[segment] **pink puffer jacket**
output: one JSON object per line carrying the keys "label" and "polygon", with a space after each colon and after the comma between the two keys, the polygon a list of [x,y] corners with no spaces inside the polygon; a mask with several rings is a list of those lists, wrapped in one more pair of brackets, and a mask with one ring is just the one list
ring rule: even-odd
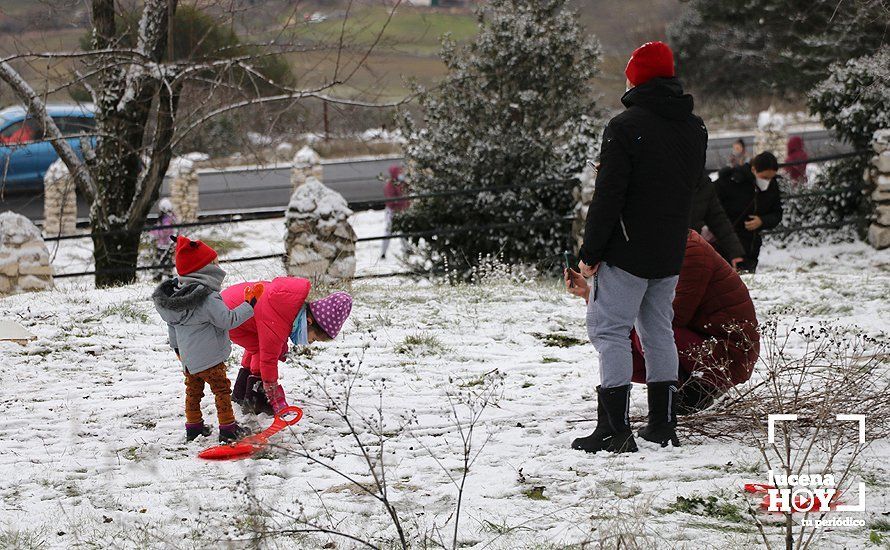
{"label": "pink puffer jacket", "polygon": [[245,352],[242,361],[242,366],[250,368],[253,375],[259,375],[265,383],[278,383],[278,361],[284,357],[288,349],[288,340],[295,319],[307,299],[311,285],[309,280],[295,277],[279,277],[269,282],[261,281],[240,283],[227,288],[221,292],[224,301],[231,310],[244,301],[244,287],[261,282],[265,285],[265,291],[255,306],[253,318],[228,333],[232,342],[244,348]]}

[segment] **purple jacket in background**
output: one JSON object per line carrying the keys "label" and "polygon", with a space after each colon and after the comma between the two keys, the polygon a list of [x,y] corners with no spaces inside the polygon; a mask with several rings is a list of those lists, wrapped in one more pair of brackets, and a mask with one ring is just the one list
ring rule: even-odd
{"label": "purple jacket in background", "polygon": [[[150,231],[151,236],[155,239],[157,248],[167,249],[173,244],[170,237],[176,234],[175,229],[155,229]],[[176,217],[171,214],[163,213],[159,216],[156,226],[162,226],[173,225],[177,223]]]}

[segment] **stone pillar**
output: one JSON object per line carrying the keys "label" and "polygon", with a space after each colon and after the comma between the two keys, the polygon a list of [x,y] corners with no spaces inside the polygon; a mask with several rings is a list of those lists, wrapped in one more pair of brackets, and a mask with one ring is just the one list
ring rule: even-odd
{"label": "stone pillar", "polygon": [[310,177],[292,193],[286,216],[285,268],[288,275],[308,278],[315,283],[331,284],[354,277],[356,267],[355,250],[356,234],[348,220],[352,213],[342,195],[323,185],[317,178]]}
{"label": "stone pillar", "polygon": [[316,178],[319,182],[323,180],[322,173],[321,157],[310,146],[304,146],[293,156],[293,170],[291,179],[294,191],[309,180],[309,178]]}
{"label": "stone pillar", "polygon": [[76,186],[73,178],[70,174],[67,167],[62,160],[58,158],[48,169],[44,177],[44,234],[48,236],[69,235],[74,233],[76,229]]}
{"label": "stone pillar", "polygon": [[884,129],[875,132],[872,143],[876,155],[872,157],[869,168],[866,172],[866,179],[872,189],[871,198],[875,204],[875,220],[870,226],[868,232],[868,242],[876,249],[890,248],[890,129]]}
{"label": "stone pillar", "polygon": [[784,162],[786,154],[788,136],[786,128],[784,116],[775,112],[772,106],[766,111],[760,112],[758,116],[758,127],[755,134],[754,151],[754,156],[762,152],[767,151],[772,152],[777,158],[779,163]]}
{"label": "stone pillar", "polygon": [[191,223],[198,221],[199,205],[199,187],[198,176],[194,166],[194,162],[184,157],[175,157],[170,163],[167,174],[172,180],[170,186],[170,197],[177,219],[181,223]]}
{"label": "stone pillar", "polygon": [[0,214],[0,296],[30,291],[49,289],[53,287],[52,269],[47,248],[39,230],[27,217],[8,211]]}
{"label": "stone pillar", "polygon": [[294,147],[292,143],[286,142],[280,142],[275,148],[275,154],[276,160],[281,161],[286,161],[292,159],[294,155]]}
{"label": "stone pillar", "polygon": [[574,218],[572,228],[572,233],[574,244],[574,248],[573,252],[577,254],[583,244],[583,240],[586,223],[586,219],[589,206],[592,200],[595,186],[596,172],[588,163],[579,176],[580,185],[575,187],[572,192],[576,203],[574,210]]}

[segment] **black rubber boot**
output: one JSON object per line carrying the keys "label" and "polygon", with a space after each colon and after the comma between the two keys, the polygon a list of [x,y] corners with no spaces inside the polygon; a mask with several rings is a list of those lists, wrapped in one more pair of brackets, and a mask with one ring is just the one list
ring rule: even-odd
{"label": "black rubber boot", "polygon": [[186,438],[189,443],[200,436],[209,436],[212,432],[212,426],[206,425],[202,423],[194,424],[190,424],[186,423]]}
{"label": "black rubber boot", "polygon": [[676,434],[677,418],[676,414],[678,402],[677,395],[677,381],[648,383],[648,403],[649,407],[648,424],[639,430],[638,435],[649,442],[659,443],[662,447],[666,447],[669,442],[677,448],[680,444]]}
{"label": "black rubber boot", "polygon": [[715,389],[694,379],[690,379],[682,384],[675,395],[677,402],[677,415],[685,415],[692,414],[707,409],[713,404],[715,400],[722,392]]}
{"label": "black rubber boot", "polygon": [[232,401],[242,406],[246,396],[247,388],[247,382],[250,375],[250,368],[242,367],[239,371],[232,390]]}
{"label": "black rubber boot", "polygon": [[629,407],[630,385],[611,388],[605,388],[597,387],[598,402],[597,417],[597,427],[590,436],[575,439],[572,443],[572,449],[593,453],[603,450],[618,453],[638,451],[629,423],[628,412]]}
{"label": "black rubber boot", "polygon": [[256,376],[249,376],[247,380],[247,387],[244,401],[242,405],[242,410],[248,414],[257,414],[264,413],[274,417],[274,411],[265,394],[261,378]]}
{"label": "black rubber boot", "polygon": [[235,423],[220,426],[218,440],[223,443],[236,442],[250,435],[250,431],[236,422]]}

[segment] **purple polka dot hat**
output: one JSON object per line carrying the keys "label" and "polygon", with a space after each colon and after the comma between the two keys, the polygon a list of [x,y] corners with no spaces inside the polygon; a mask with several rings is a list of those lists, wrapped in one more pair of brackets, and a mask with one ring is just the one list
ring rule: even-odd
{"label": "purple polka dot hat", "polygon": [[313,317],[318,325],[333,339],[337,336],[343,325],[351,312],[352,304],[352,298],[348,293],[342,292],[336,292],[320,300],[312,302],[308,305]]}

